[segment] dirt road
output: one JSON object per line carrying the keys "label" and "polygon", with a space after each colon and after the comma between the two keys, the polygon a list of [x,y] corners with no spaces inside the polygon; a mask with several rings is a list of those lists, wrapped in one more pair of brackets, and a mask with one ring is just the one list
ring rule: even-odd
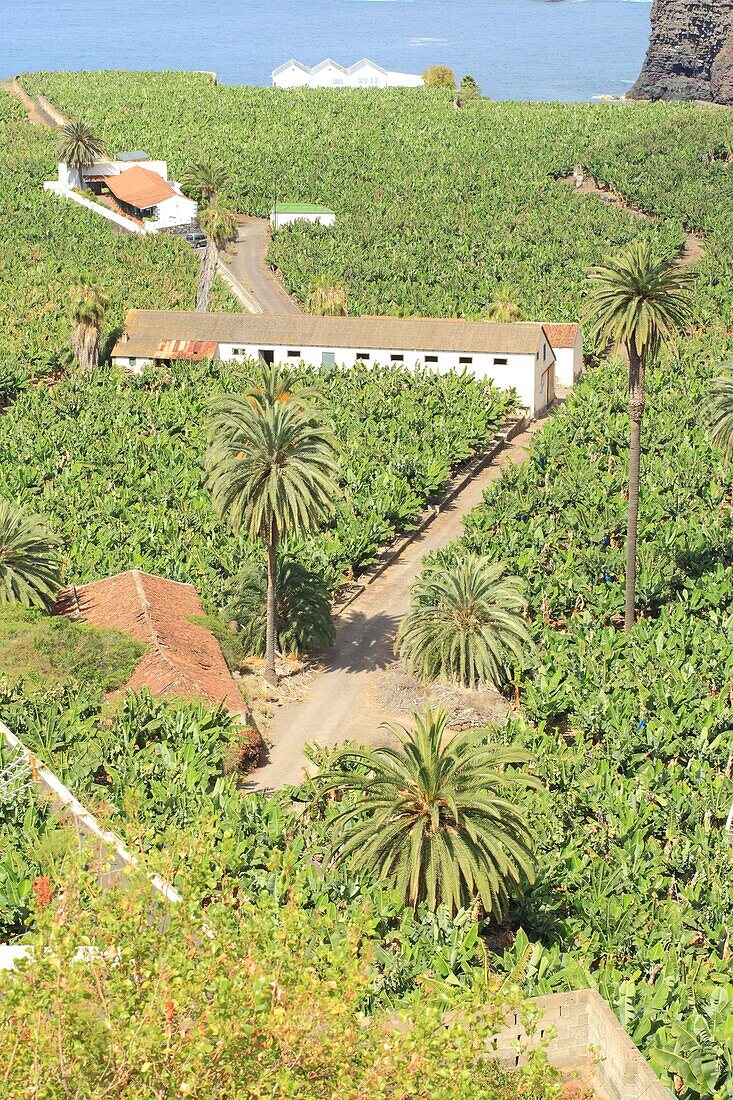
{"label": "dirt road", "polygon": [[514,439],[488,467],[484,468],[405,550],[396,561],[389,565],[339,618],[335,642],[328,656],[327,667],[312,681],[306,699],[277,709],[271,731],[273,743],[267,764],[250,775],[247,790],[273,790],[300,781],[306,762],[303,750],[307,744],[332,745],[351,738],[362,744],[383,744],[386,735],[379,728],[384,721],[405,722],[405,715],[394,715],[383,710],[375,693],[380,672],[394,661],[393,647],[397,626],[408,609],[411,588],[426,554],[446,546],[461,535],[463,518],[481,502],[484,489],[499,477],[502,468],[511,462],[521,464],[527,457],[530,438],[544,423],[539,420]]}
{"label": "dirt road", "polygon": [[267,220],[242,216],[239,220],[238,240],[220,258],[220,262],[228,269],[239,283],[248,289],[265,314],[297,314],[301,312],[266,264],[269,224]]}

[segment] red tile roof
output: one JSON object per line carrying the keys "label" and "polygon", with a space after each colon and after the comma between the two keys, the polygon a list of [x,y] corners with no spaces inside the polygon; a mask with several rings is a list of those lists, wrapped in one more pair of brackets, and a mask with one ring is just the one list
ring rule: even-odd
{"label": "red tile roof", "polygon": [[148,647],[122,691],[146,688],[154,695],[169,695],[202,700],[211,706],[223,703],[231,713],[246,714],[247,708],[227,665],[216,637],[202,623],[191,621],[204,615],[199,595],[192,585],[172,581],[136,570],[132,570],[109,578],[66,589],[59,598],[57,610],[73,618],[80,618],[100,628],[114,628]]}
{"label": "red tile roof", "polygon": [[107,177],[106,182],[108,188],[117,199],[133,206],[138,209],[144,209],[152,207],[165,200],[175,196],[177,192],[159,174],[151,170],[136,165],[115,176]]}
{"label": "red tile roof", "polygon": [[551,347],[556,348],[573,348],[578,334],[579,328],[579,324],[544,324],[543,327]]}

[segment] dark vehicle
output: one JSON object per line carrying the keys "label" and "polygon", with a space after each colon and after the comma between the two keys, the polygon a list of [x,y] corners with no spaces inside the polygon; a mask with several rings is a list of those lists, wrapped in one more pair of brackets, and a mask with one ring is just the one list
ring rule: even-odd
{"label": "dark vehicle", "polygon": [[205,247],[207,242],[206,234],[199,230],[193,231],[186,234],[186,241],[191,244],[195,248]]}

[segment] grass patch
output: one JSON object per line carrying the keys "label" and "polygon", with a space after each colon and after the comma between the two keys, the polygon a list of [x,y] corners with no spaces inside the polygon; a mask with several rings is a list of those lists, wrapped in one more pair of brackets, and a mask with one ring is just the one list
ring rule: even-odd
{"label": "grass patch", "polygon": [[108,692],[120,687],[128,680],[137,662],[144,651],[144,647],[115,630],[100,629],[83,623],[75,623],[65,618],[50,616],[39,611],[22,608],[5,608],[0,619],[0,674],[9,683],[23,682],[27,688],[47,689],[71,680],[80,681],[102,692]]}

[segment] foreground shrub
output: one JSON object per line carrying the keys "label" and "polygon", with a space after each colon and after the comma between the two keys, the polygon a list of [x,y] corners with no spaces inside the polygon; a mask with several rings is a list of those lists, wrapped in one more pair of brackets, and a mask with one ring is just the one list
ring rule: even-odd
{"label": "foreground shrub", "polygon": [[[158,1097],[297,1097],[306,1100],[351,1100],[429,1096],[437,1100],[538,1100],[556,1095],[553,1073],[536,1057],[522,1070],[507,1071],[485,1057],[512,992],[482,985],[460,993],[437,981],[393,1013],[364,1017],[362,1010],[374,963],[374,935],[368,915],[350,923],[333,911],[316,913],[302,909],[295,888],[287,899],[261,897],[257,906],[229,897],[203,911],[197,901],[173,906],[154,900],[144,879],[103,893],[83,878],[67,882],[62,905],[49,905],[39,913],[34,960],[0,976],[0,1065],[4,1066],[1,1096],[83,1097],[87,1100],[151,1100]],[[78,959],[79,946],[86,945],[86,957]]]}

